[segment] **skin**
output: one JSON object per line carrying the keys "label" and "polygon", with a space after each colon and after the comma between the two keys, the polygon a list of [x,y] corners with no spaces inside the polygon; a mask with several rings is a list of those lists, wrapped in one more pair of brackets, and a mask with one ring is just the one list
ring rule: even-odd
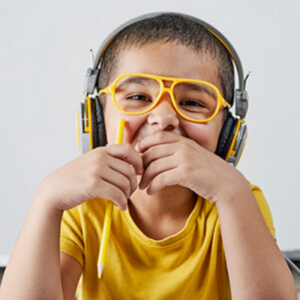
{"label": "skin", "polygon": [[[183,227],[196,202],[195,195],[199,195],[216,204],[218,210],[233,299],[297,299],[296,289],[290,272],[280,252],[265,223],[249,185],[241,173],[214,154],[222,124],[223,111],[219,112],[215,119],[205,124],[198,124],[186,121],[177,115],[167,93],[156,108],[146,114],[138,116],[123,115],[113,105],[108,95],[104,109],[109,146],[95,149],[63,166],[46,177],[39,187],[37,191],[6,271],[1,288],[1,299],[73,299],[82,270],[79,263],[67,255],[59,252],[59,229],[63,211],[78,205],[91,198],[102,197],[113,200],[115,204],[123,210],[128,207],[135,222],[146,235],[155,239],[161,239],[177,232]],[[210,57],[195,53],[187,47],[173,44],[154,43],[139,49],[133,47],[126,50],[120,59],[112,80],[121,74],[132,72],[146,73],[164,76],[191,78],[208,81],[220,88],[216,73],[217,67]],[[126,119],[126,126],[122,145],[114,145],[117,129],[117,120],[122,117]]]}
{"label": "skin", "polygon": [[[126,115],[116,110],[110,96],[105,103],[105,116],[108,139],[109,144],[114,142],[118,124],[117,120],[123,117],[126,121],[126,129],[123,142],[132,145],[141,155],[144,165],[144,170],[142,178],[138,178],[139,186],[142,191],[138,189],[131,195],[129,205],[133,219],[143,232],[150,237],[160,239],[177,232],[184,226],[187,219],[195,204],[196,199],[194,193],[207,197],[214,192],[199,185],[198,169],[203,167],[195,168],[195,159],[190,159],[199,156],[199,162],[205,161],[208,157],[219,161],[224,168],[231,167],[210,152],[215,152],[222,124],[223,114],[222,108],[216,117],[210,122],[201,124],[188,121],[180,117],[173,108],[169,94],[165,93],[157,107],[148,113],[136,116]],[[172,52],[169,44],[154,43],[141,48],[131,48],[121,55],[117,69],[114,73],[113,80],[124,73],[145,73],[163,76],[189,78],[207,81],[222,89],[217,75],[217,67],[214,61],[207,56],[200,55],[184,46],[172,46]],[[174,194],[181,195],[175,203],[169,204]],[[128,197],[124,197],[124,205],[126,205]],[[166,86],[170,86],[170,82],[165,82]],[[148,192],[143,192],[146,187]],[[216,200],[210,196],[212,201]]]}

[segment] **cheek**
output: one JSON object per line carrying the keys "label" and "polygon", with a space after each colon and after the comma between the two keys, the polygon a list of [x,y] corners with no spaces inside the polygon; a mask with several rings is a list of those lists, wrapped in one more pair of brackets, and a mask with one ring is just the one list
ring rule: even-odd
{"label": "cheek", "polygon": [[123,138],[123,143],[130,144],[134,145],[135,144],[134,140],[137,133],[142,125],[145,121],[145,117],[141,116],[135,116],[124,114],[119,111],[112,105],[107,104],[104,110],[104,116],[106,129],[107,139],[108,144],[114,144],[116,140],[118,129],[119,121],[122,117],[125,121],[125,126]]}
{"label": "cheek", "polygon": [[129,115],[124,115],[124,117],[126,124],[124,135],[124,140],[123,138],[124,143],[130,144],[134,146],[138,142],[146,135],[145,131],[146,125],[145,127],[146,121],[145,115],[139,115],[135,116]]}
{"label": "cheek", "polygon": [[189,124],[189,128],[186,128],[186,131],[189,137],[190,138],[206,149],[214,153],[216,149],[220,132],[221,130],[221,122],[208,122],[210,123],[202,124],[197,124],[193,123]]}

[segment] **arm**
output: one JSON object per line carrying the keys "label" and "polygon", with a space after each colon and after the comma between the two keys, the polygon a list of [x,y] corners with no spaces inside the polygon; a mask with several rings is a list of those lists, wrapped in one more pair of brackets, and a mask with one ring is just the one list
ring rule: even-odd
{"label": "arm", "polygon": [[285,261],[274,240],[263,218],[255,198],[248,183],[240,172],[223,160],[190,139],[168,132],[158,132],[143,139],[137,147],[142,154],[145,162],[145,171],[140,183],[140,188],[147,188],[148,194],[153,194],[166,186],[179,185],[186,187],[207,200],[215,203],[219,214],[221,230],[230,282],[233,299],[298,299],[293,279]]}
{"label": "arm", "polygon": [[59,243],[60,225],[62,214],[46,206],[47,200],[37,193],[32,203],[11,257],[5,272],[1,286],[1,299],[5,299],[9,300],[16,299],[63,299],[63,295],[60,272],[59,251]]}
{"label": "arm", "polygon": [[127,199],[136,188],[136,175],[142,168],[142,159],[130,145],[112,145],[107,147],[97,148],[70,162],[52,173],[43,180],[36,193],[5,272],[0,291],[0,300],[25,299],[36,300],[45,299],[57,300],[73,298],[76,287],[81,271],[81,265],[63,253],[60,258],[59,244],[61,223],[63,212],[76,206],[90,199],[97,198],[113,199],[116,205],[124,209],[127,205]]}
{"label": "arm", "polygon": [[241,174],[237,171],[237,176],[240,180],[235,182],[235,188],[223,194],[223,198],[218,200],[217,205],[220,221],[220,223],[231,287],[233,299],[297,299],[297,293],[291,273],[281,253],[264,220],[256,200],[248,184]]}
{"label": "arm", "polygon": [[[82,270],[81,265],[75,260],[66,254],[62,253],[59,254],[59,234],[61,215],[55,213],[52,217],[47,208],[43,214],[44,208],[40,211],[34,200],[17,243],[13,254],[5,273],[2,284],[1,293],[1,299],[62,299],[69,300],[74,299],[76,289]],[[31,265],[33,260],[36,265]],[[26,289],[18,287],[26,287]]]}
{"label": "arm", "polygon": [[75,294],[79,279],[82,273],[82,268],[78,261],[77,262],[74,258],[62,252],[60,254],[61,277],[63,290],[64,299],[67,300],[73,300]]}

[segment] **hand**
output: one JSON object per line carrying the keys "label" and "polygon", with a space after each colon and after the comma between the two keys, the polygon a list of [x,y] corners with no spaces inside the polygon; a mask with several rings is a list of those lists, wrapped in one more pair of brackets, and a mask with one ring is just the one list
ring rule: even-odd
{"label": "hand", "polygon": [[248,185],[242,174],[229,164],[211,152],[203,148],[193,140],[170,132],[158,132],[144,138],[136,147],[141,154],[144,162],[144,171],[138,188],[143,189],[147,188],[147,193],[151,195],[167,186],[180,185],[188,188],[209,201],[216,202],[224,196],[224,192],[233,193],[232,187],[237,187],[241,181],[243,186]]}
{"label": "hand", "polygon": [[127,200],[137,187],[137,180],[136,175],[141,174],[143,166],[142,158],[132,146],[124,144],[120,145],[110,145],[106,147],[100,147],[93,150],[66,164],[46,177],[39,187],[37,192],[46,197],[46,198],[55,209],[62,211],[70,209],[90,199],[99,198],[105,198],[110,200],[122,210],[126,210],[127,206]]}

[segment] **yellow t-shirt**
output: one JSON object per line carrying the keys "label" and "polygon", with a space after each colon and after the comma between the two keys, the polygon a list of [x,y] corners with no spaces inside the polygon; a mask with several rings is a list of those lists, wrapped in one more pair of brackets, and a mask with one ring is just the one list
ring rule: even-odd
{"label": "yellow t-shirt", "polygon": [[[64,213],[62,222],[60,248],[64,252],[76,259],[83,267],[83,271],[77,291],[78,299],[132,299],[154,300],[167,299],[177,300],[184,299],[231,299],[229,282],[221,236],[219,220],[216,205],[199,197],[197,202],[183,229],[177,233],[162,240],[154,240],[144,235],[131,218],[129,211],[123,212],[115,207],[113,212],[111,232],[104,271],[101,280],[97,276],[97,262],[99,253],[106,201],[101,199],[92,199]],[[252,190],[259,205],[265,220],[274,238],[275,234],[271,214],[267,203],[261,191],[258,187],[251,185]]]}

